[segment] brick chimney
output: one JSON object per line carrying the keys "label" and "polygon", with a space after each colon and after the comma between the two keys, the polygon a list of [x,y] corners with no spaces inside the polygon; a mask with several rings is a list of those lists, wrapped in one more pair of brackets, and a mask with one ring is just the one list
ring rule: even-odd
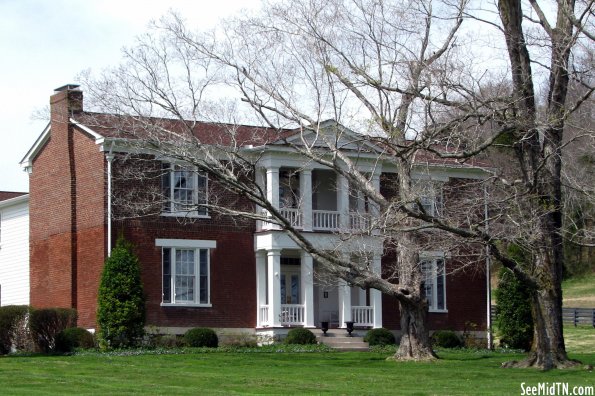
{"label": "brick chimney", "polygon": [[83,111],[83,92],[79,89],[79,85],[73,84],[67,84],[54,90],[54,94],[50,98],[50,106],[53,120],[65,122],[73,113],[79,113]]}

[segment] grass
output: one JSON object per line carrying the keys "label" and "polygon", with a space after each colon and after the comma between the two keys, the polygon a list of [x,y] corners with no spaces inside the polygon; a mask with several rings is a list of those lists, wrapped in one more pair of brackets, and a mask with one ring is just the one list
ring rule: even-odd
{"label": "grass", "polygon": [[564,327],[564,338],[567,351],[571,352],[590,353],[595,354],[595,328],[587,325],[582,325],[575,327],[566,323]]}
{"label": "grass", "polygon": [[[454,350],[438,352],[442,359],[431,363],[407,362],[398,363],[386,361],[387,354],[371,352],[357,353],[194,353],[162,355],[117,356],[96,353],[70,356],[13,356],[0,358],[0,374],[1,392],[8,395],[29,394],[272,394],[407,394],[423,395],[442,394],[448,395],[475,394],[489,395],[520,394],[520,384],[536,385],[540,382],[566,382],[572,385],[594,385],[594,372],[583,369],[543,372],[532,369],[499,369],[500,363],[513,359],[521,359],[522,355],[498,352]],[[595,365],[595,353],[572,355],[587,364]]]}
{"label": "grass", "polygon": [[573,308],[595,308],[595,273],[591,273],[580,277],[573,278],[563,281],[562,285],[563,291],[563,306]]}

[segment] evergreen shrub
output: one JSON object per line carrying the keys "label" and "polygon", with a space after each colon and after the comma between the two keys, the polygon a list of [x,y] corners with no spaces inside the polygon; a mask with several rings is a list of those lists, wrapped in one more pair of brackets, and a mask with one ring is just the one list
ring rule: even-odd
{"label": "evergreen shrub", "polygon": [[431,338],[432,340],[432,344],[434,347],[449,348],[457,348],[463,346],[463,342],[455,332],[450,330],[438,330],[433,333]]}
{"label": "evergreen shrub", "polygon": [[55,346],[56,344],[56,351],[64,353],[72,352],[77,348],[90,349],[95,347],[95,339],[93,335],[85,329],[78,327],[66,328],[56,336]]}
{"label": "evergreen shrub", "polygon": [[22,326],[29,312],[29,307],[22,305],[9,305],[0,307],[0,354],[5,354],[10,353],[13,346],[17,343],[16,336],[19,332],[18,326]]}
{"label": "evergreen shrub", "polygon": [[531,349],[533,334],[533,322],[531,312],[529,289],[518,280],[510,271],[503,269],[500,274],[499,286],[495,293],[497,306],[497,312],[496,323],[501,346],[528,351]]}
{"label": "evergreen shrub", "polygon": [[132,245],[120,237],[106,262],[102,273],[99,290],[97,319],[99,327],[99,336],[102,347],[120,348],[131,347],[139,344],[144,336],[145,314],[145,301],[138,258],[133,251]]}
{"label": "evergreen shrub", "polygon": [[188,346],[193,347],[207,347],[214,348],[218,347],[218,339],[217,335],[213,329],[207,328],[194,328],[187,331],[184,336],[184,340]]}
{"label": "evergreen shrub", "polygon": [[370,329],[364,338],[364,341],[369,343],[370,346],[374,346],[395,345],[395,338],[393,333],[388,330],[384,328],[379,328],[375,329]]}
{"label": "evergreen shrub", "polygon": [[62,331],[67,328],[76,326],[77,318],[77,313],[76,309],[70,308],[44,308],[42,309],[33,309],[30,314],[29,325],[31,331],[31,335],[39,350],[45,353],[47,353],[55,350],[55,346],[56,336]]}
{"label": "evergreen shrub", "polygon": [[303,328],[294,328],[289,331],[284,341],[287,344],[300,344],[298,345],[317,344],[316,337],[310,330]]}

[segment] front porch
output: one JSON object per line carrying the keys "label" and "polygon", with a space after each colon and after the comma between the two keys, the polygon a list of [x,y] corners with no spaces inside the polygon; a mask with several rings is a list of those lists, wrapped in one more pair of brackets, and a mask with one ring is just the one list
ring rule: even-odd
{"label": "front porch", "polygon": [[[305,252],[294,249],[268,249],[256,251],[257,281],[257,328],[270,328],[299,327],[313,328],[319,327],[321,322],[329,322],[330,328],[346,328],[346,322],[354,322],[355,328],[382,328],[382,297],[380,291],[373,289],[366,290],[348,285],[342,280],[329,281],[328,276],[323,283],[320,279],[320,266]],[[380,271],[380,255],[375,254],[370,262],[375,271]]]}

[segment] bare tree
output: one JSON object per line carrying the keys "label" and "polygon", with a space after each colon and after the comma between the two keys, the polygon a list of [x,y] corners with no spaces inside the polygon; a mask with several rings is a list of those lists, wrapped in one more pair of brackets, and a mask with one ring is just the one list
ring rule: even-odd
{"label": "bare tree", "polygon": [[[121,129],[142,140],[144,150],[190,163],[266,211],[266,216],[250,210],[239,211],[213,202],[206,204],[221,212],[276,223],[323,265],[326,271],[354,285],[375,288],[398,299],[400,305],[402,340],[396,358],[433,359],[426,320],[427,304],[422,288],[423,276],[418,251],[433,245],[442,250],[477,256],[480,244],[534,290],[535,343],[527,364],[549,369],[569,365],[564,348],[561,317],[562,223],[561,154],[565,121],[592,93],[591,85],[570,107],[566,102],[571,51],[580,40],[591,43],[592,3],[558,2],[557,26],[551,26],[536,1],[530,1],[535,18],[527,17],[547,33],[534,39],[551,64],[541,64],[549,76],[545,119],[540,119],[535,94],[536,77],[530,67],[542,58],[532,58],[525,37],[521,1],[500,0],[497,11],[501,21],[486,21],[502,34],[507,51],[502,52],[511,63],[510,81],[497,73],[479,70],[468,60],[475,44],[460,32],[464,19],[483,20],[465,1],[412,1],[405,3],[368,0],[342,1],[320,0],[268,4],[258,16],[236,18],[205,34],[190,31],[175,13],[157,24],[154,33],[143,38],[135,48],[126,51],[126,64],[86,83],[101,109],[120,116]],[[360,233],[374,234],[395,251],[395,265],[391,274],[381,276],[367,265],[312,246],[268,198],[266,190],[254,180],[259,150],[248,150],[235,137],[247,114],[275,131],[268,141],[286,139],[288,130],[298,131],[299,140],[287,139],[283,143],[304,157],[333,169],[374,207],[377,215]],[[491,228],[484,217],[483,196],[474,191],[463,195],[459,207],[441,211],[423,204],[424,190],[412,178],[421,163],[454,167],[471,165],[491,147],[509,146],[506,172],[490,177]],[[378,162],[389,162],[396,172],[395,189],[389,194],[380,194],[372,173],[359,171],[351,151],[376,154]],[[229,134],[225,142],[205,142],[191,133],[199,119],[229,121]],[[530,251],[534,261],[526,268],[507,255],[502,242],[520,243]],[[240,92],[242,103],[223,101],[221,91]],[[159,116],[181,120],[186,130],[175,130]],[[478,182],[452,188],[460,192],[469,186],[482,189]],[[356,240],[359,233],[344,232],[343,240]],[[340,125],[362,132],[356,138]],[[322,121],[331,118],[339,125]],[[248,105],[252,112],[240,111]]]}

